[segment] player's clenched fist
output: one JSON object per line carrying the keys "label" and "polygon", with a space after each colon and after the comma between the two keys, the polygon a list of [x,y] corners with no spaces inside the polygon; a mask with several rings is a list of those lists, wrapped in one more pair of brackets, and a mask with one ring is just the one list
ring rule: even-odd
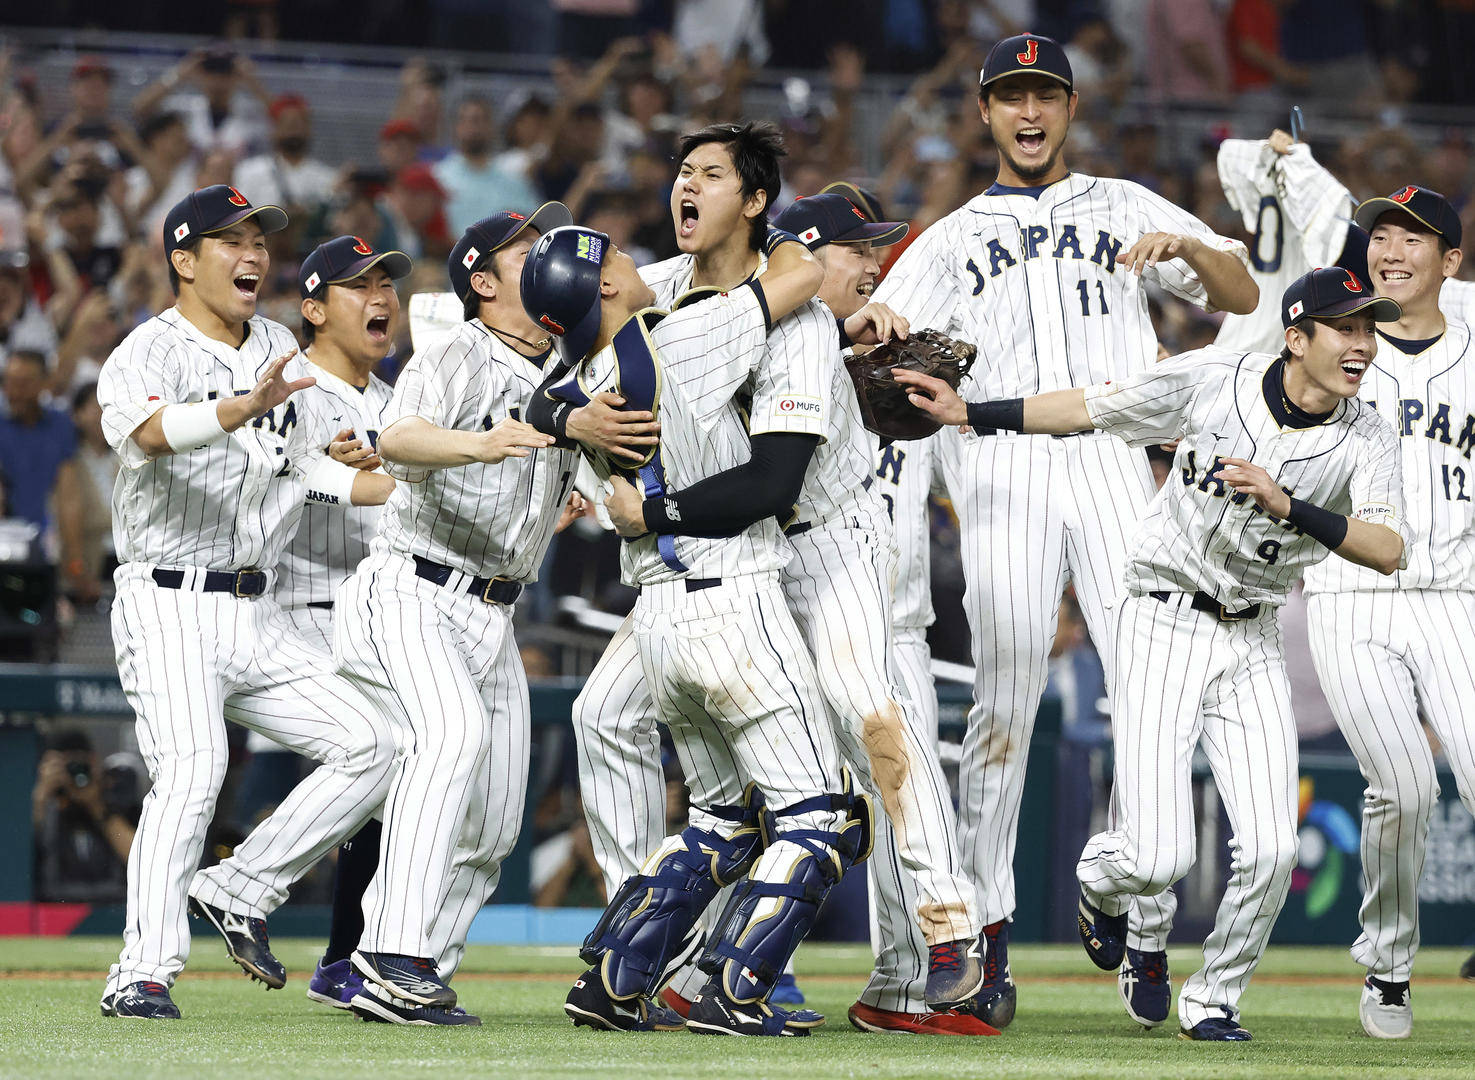
{"label": "player's clenched fist", "polygon": [[644,516],[644,501],[642,496],[631,483],[621,476],[611,476],[607,484],[607,494],[604,504],[617,534],[626,538],[638,537],[648,532]]}
{"label": "player's clenched fist", "polygon": [[1260,508],[1278,517],[1284,517],[1289,514],[1291,507],[1291,498],[1263,468],[1244,459],[1226,456],[1219,459],[1223,467],[1218,476],[1236,491],[1251,495]]}
{"label": "player's clenched fist", "polygon": [[530,425],[518,420],[508,418],[501,421],[479,437],[478,460],[488,463],[498,463],[510,457],[527,458],[533,450],[553,446],[554,437],[539,432]]}
{"label": "player's clenched fist", "polygon": [[649,448],[658,444],[660,427],[650,411],[623,410],[625,398],[607,390],[593,398],[590,403],[574,410],[567,416],[566,435],[585,446],[600,450],[614,457],[638,463],[645,462]]}
{"label": "player's clenched fist", "polygon": [[1204,248],[1203,242],[1191,236],[1162,232],[1153,232],[1142,236],[1129,250],[1117,256],[1117,263],[1140,275],[1144,269],[1154,267],[1161,261],[1176,258],[1190,259]]}

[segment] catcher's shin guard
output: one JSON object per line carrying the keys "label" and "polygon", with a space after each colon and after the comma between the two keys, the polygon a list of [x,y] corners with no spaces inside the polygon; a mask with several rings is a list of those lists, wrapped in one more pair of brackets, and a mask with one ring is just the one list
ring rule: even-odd
{"label": "catcher's shin guard", "polygon": [[[764,824],[769,844],[760,863],[734,891],[713,932],[697,966],[718,981],[727,997],[738,1004],[766,1000],[797,946],[807,934],[826,895],[849,867],[865,860],[871,852],[874,826],[872,806],[868,797],[855,791],[847,768],[843,793],[814,797],[776,812],[764,812]],[[782,827],[783,819],[816,812],[845,814],[836,829]]]}
{"label": "catcher's shin guard", "polygon": [[699,935],[693,930],[700,915],[720,889],[744,876],[764,849],[762,824],[763,796],[754,784],[747,785],[742,806],[705,808],[708,814],[734,823],[725,833],[689,827],[680,834],[666,838],[638,873],[623,883],[584,942],[579,956],[599,972],[609,996],[617,1000],[653,995],[698,946]]}

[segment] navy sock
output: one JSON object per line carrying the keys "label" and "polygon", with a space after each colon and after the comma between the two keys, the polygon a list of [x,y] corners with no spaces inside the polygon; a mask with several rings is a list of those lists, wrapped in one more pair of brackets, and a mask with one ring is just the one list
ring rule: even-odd
{"label": "navy sock", "polygon": [[324,965],[347,959],[357,946],[364,930],[363,896],[379,865],[381,822],[371,819],[348,841],[339,847],[334,885],[330,934],[323,960]]}

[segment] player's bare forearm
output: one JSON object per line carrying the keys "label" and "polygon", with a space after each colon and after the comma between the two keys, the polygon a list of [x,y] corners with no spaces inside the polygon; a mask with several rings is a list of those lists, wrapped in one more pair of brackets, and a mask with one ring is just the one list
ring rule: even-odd
{"label": "player's bare forearm", "polygon": [[351,493],[350,503],[355,506],[381,506],[387,501],[396,484],[393,478],[382,472],[360,471],[354,476]]}
{"label": "player's bare forearm", "polygon": [[1358,565],[1370,568],[1383,575],[1391,575],[1399,569],[1403,558],[1404,541],[1397,531],[1385,525],[1368,522],[1348,517],[1346,539],[1333,551],[1336,555]]}
{"label": "player's bare forearm", "polygon": [[1209,302],[1215,309],[1238,314],[1249,314],[1255,310],[1259,301],[1259,288],[1242,261],[1232,253],[1213,249],[1199,243],[1183,256],[1197,274],[1204,287]]}
{"label": "player's bare forearm", "polygon": [[1023,408],[1024,432],[1034,434],[1070,434],[1094,430],[1094,426],[1086,406],[1085,391],[1077,387],[1034,395],[1024,399]]}
{"label": "player's bare forearm", "polygon": [[785,241],[772,250],[764,273],[758,278],[767,304],[771,322],[776,323],[815,296],[823,283],[825,271],[823,266],[801,242]]}
{"label": "player's bare forearm", "polygon": [[419,417],[406,417],[397,421],[381,433],[378,444],[379,455],[385,460],[405,467],[421,469],[439,469],[465,466],[478,461],[479,433],[441,428]]}

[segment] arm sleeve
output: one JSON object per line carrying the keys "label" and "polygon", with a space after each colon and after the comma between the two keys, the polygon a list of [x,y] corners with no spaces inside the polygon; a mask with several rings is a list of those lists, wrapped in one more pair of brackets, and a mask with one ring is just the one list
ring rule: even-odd
{"label": "arm sleeve", "polygon": [[[1217,234],[1195,216],[1146,189],[1136,188],[1139,233],[1137,238],[1152,232],[1166,232],[1194,236],[1213,250],[1231,253],[1248,267],[1248,253],[1244,243]],[[1202,308],[1209,307],[1207,291],[1191,266],[1182,258],[1173,258],[1146,270],[1144,276],[1150,275],[1171,293]]]}
{"label": "arm sleeve", "polygon": [[[440,428],[455,429],[467,407],[478,399],[495,366],[487,362],[471,341],[459,337],[415,355],[396,383],[394,394],[384,413],[380,436],[400,420],[414,416]],[[385,459],[385,471],[397,481],[420,483],[429,477],[429,470],[406,467]]]}
{"label": "arm sleeve", "polygon": [[832,390],[835,365],[841,364],[838,337],[832,313],[820,302],[813,300],[776,325],[767,340],[766,357],[756,376],[749,420],[749,433],[786,432],[817,436],[823,439],[827,433],[831,411],[834,407]]}
{"label": "arm sleeve", "polygon": [[556,400],[548,395],[547,389],[568,375],[573,366],[561,360],[552,368],[549,374],[534,392],[529,402],[525,417],[526,421],[538,431],[555,437],[557,447],[574,448],[578,444],[566,436],[567,417],[574,407],[572,403]]}
{"label": "arm sleeve", "polygon": [[653,531],[700,537],[727,537],[736,535],[758,521],[790,512],[798,497],[818,438],[809,434],[769,433],[752,437],[752,456],[748,462],[705,479],[685,489],[646,501],[645,519]]}
{"label": "arm sleeve", "polygon": [[1199,350],[1167,359],[1127,378],[1087,387],[1085,391],[1086,407],[1094,427],[1117,436],[1136,448],[1175,439],[1182,434],[1183,423],[1194,394],[1205,379],[1207,350]]}
{"label": "arm sleeve", "polygon": [[1297,143],[1288,155],[1279,158],[1277,165],[1284,180],[1280,203],[1286,215],[1288,227],[1300,236],[1303,252],[1312,267],[1333,265],[1339,257],[1346,242],[1348,226],[1355,202],[1346,187],[1313,157],[1308,146]]}
{"label": "arm sleeve", "polygon": [[99,375],[97,395],[102,412],[102,426],[108,442],[118,454],[125,468],[136,468],[145,464],[149,458],[131,437],[133,432],[156,412],[167,405],[185,403],[176,356],[177,347],[162,335],[149,340],[127,340],[116,349],[104,365]]}
{"label": "arm sleeve", "polygon": [[1384,525],[1406,536],[1403,524],[1403,499],[1399,440],[1386,420],[1370,414],[1369,434],[1361,441],[1349,486],[1352,509],[1350,516],[1357,520]]}
{"label": "arm sleeve", "polygon": [[[945,217],[926,229],[900,256],[875,291],[872,301],[884,303],[908,319],[911,327],[936,329],[950,336],[956,336],[960,325],[954,313],[963,287],[951,256],[954,249],[950,243],[951,217]],[[965,274],[968,292],[972,290],[972,274]]]}

